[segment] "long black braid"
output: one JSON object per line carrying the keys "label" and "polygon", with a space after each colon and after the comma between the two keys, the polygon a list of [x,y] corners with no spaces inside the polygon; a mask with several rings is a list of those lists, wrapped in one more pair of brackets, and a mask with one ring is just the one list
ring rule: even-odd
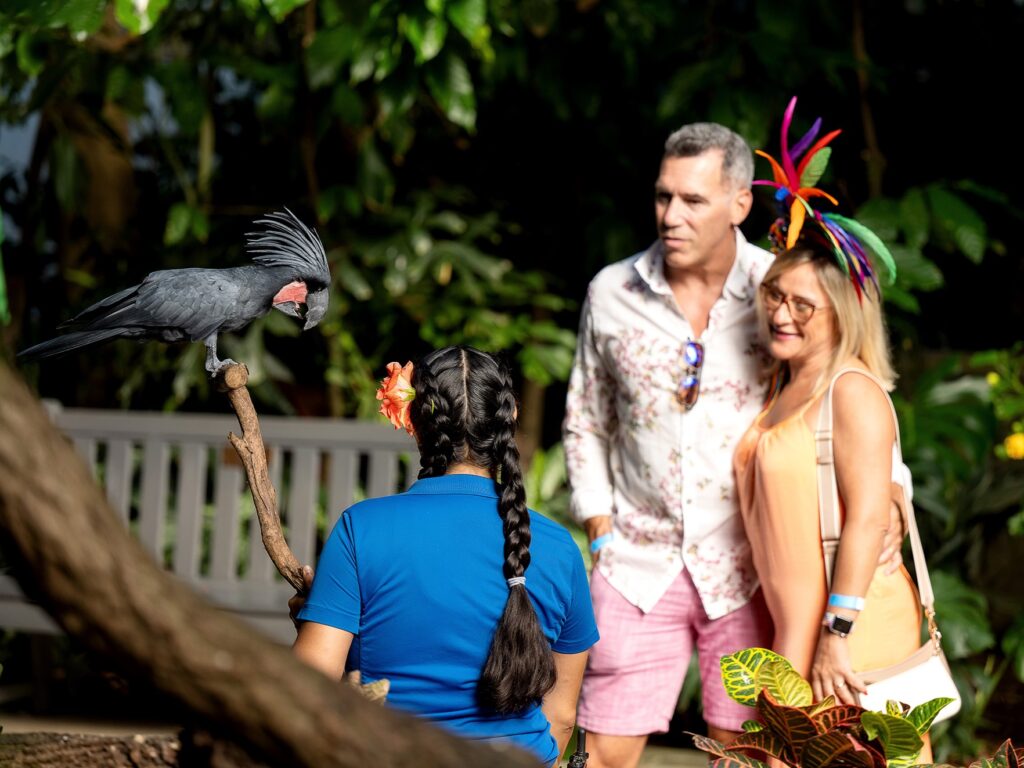
{"label": "long black braid", "polygon": [[[531,532],[518,449],[515,442],[516,408],[512,377],[508,367],[490,355],[470,347],[449,347],[429,354],[414,367],[416,398],[410,411],[421,449],[421,478],[443,474],[451,464],[465,461],[488,469],[498,488],[498,509],[504,528],[504,578],[523,577],[530,563]],[[556,681],[552,654],[525,585],[512,586],[492,642],[478,685],[478,698],[483,706],[503,715],[519,712],[543,698]]]}

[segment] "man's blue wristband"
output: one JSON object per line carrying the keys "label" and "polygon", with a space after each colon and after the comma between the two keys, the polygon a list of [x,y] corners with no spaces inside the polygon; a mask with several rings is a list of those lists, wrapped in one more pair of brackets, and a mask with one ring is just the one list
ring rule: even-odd
{"label": "man's blue wristband", "polygon": [[833,593],[830,594],[828,604],[833,607],[844,608],[858,611],[863,610],[865,602],[864,598]]}
{"label": "man's blue wristband", "polygon": [[609,532],[594,539],[590,544],[590,549],[591,553],[595,554],[612,540],[613,536],[613,533]]}

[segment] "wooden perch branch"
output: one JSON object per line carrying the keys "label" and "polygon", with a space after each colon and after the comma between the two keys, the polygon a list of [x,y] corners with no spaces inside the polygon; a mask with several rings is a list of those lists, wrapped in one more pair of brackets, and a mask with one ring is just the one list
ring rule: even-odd
{"label": "wooden perch branch", "polygon": [[260,526],[262,540],[267,552],[281,575],[301,594],[307,592],[301,566],[287,543],[282,530],[277,503],[277,493],[270,480],[265,450],[258,418],[247,389],[248,371],[244,365],[238,364],[229,366],[217,374],[218,385],[225,391],[238,420],[242,433],[242,437],[230,432],[228,438],[241,460],[247,476]]}

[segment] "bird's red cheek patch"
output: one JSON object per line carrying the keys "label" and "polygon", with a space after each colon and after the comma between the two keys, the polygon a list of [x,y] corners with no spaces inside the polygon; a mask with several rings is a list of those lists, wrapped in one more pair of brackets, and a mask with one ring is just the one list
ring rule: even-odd
{"label": "bird's red cheek patch", "polygon": [[276,305],[281,303],[294,302],[300,304],[305,303],[306,297],[308,292],[305,283],[300,281],[293,281],[281,289],[273,298],[272,303]]}

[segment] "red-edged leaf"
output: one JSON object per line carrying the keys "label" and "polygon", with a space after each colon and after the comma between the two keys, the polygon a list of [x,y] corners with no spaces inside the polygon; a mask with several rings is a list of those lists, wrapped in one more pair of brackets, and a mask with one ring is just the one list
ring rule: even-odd
{"label": "red-edged leaf", "polygon": [[1011,741],[1007,738],[999,747],[995,753],[991,758],[979,760],[971,764],[970,768],[1019,768],[1020,762],[1019,751],[1014,749]]}
{"label": "red-edged leaf", "polygon": [[690,734],[693,738],[694,746],[698,749],[720,757],[729,757],[727,747],[719,741],[702,735],[694,734]]}
{"label": "red-edged leaf", "polygon": [[823,710],[812,716],[812,718],[821,734],[839,727],[858,724],[864,711],[861,707],[853,705],[839,705]]}
{"label": "red-edged leaf", "polygon": [[1020,762],[1016,751],[1010,739],[1006,739],[1000,746],[996,753],[996,757],[1005,760],[1007,768],[1020,768]]}
{"label": "red-edged leaf", "polygon": [[799,759],[801,750],[805,742],[818,734],[817,729],[812,719],[801,708],[784,706],[776,703],[766,691],[762,691],[758,698],[757,709],[768,729],[775,734],[795,758]]}
{"label": "red-edged leaf", "polygon": [[[803,768],[825,768],[839,761],[845,766],[853,768],[876,768],[876,762],[870,750],[860,743],[849,734],[834,731],[816,736],[805,743],[801,756],[801,764]],[[885,762],[883,758],[879,768],[884,768]]]}
{"label": "red-edged leaf", "polygon": [[783,759],[784,745],[775,734],[766,730],[744,733],[740,735],[729,744],[729,750],[741,750],[750,749],[769,754],[776,758]]}
{"label": "red-edged leaf", "polygon": [[739,753],[732,753],[725,757],[721,757],[709,762],[709,768],[768,768],[767,764],[763,762]]}
{"label": "red-edged leaf", "polygon": [[812,718],[820,712],[826,709],[836,706],[836,700],[833,694],[824,699],[803,708],[806,713]]}

